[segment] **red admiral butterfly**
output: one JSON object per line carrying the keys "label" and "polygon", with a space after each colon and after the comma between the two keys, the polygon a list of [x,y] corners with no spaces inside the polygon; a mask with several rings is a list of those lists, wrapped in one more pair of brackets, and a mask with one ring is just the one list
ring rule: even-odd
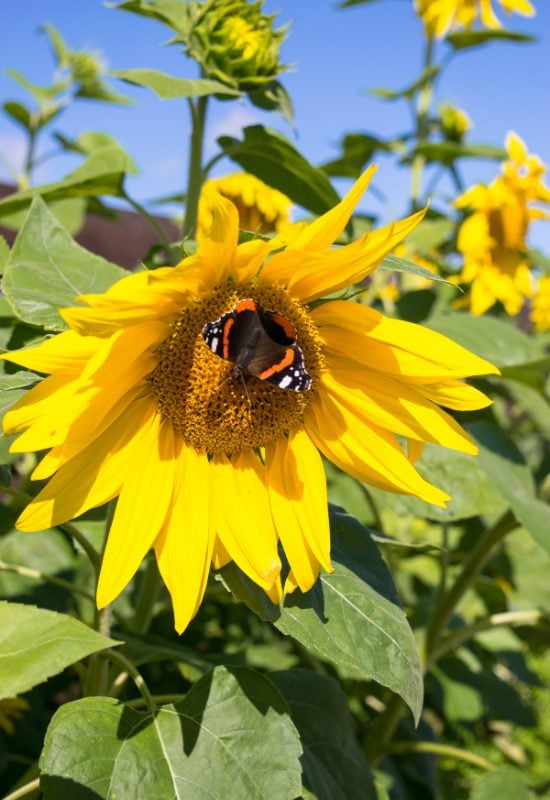
{"label": "red admiral butterfly", "polygon": [[259,378],[274,384],[280,388],[301,392],[309,390],[313,382],[306,369],[302,350],[296,342],[296,332],[294,326],[283,316],[275,312],[265,311],[254,299],[242,299],[234,305],[232,309],[216,320],[205,324],[202,330],[204,341],[214,354],[234,363],[236,370],[240,372],[244,369]]}

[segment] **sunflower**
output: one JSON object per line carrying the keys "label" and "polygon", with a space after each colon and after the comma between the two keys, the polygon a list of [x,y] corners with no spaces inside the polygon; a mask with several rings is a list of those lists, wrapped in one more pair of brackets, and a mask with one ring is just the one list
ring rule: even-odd
{"label": "sunflower", "polygon": [[[458,28],[470,28],[478,18],[482,25],[491,29],[497,29],[503,27],[493,9],[491,0],[415,0],[415,8],[418,15],[422,18],[428,35],[443,39],[450,30],[454,30]],[[516,13],[526,16],[532,16],[536,13],[534,6],[527,0],[499,0],[501,6],[505,13]]]}
{"label": "sunflower", "polygon": [[[337,250],[329,246],[343,231],[373,172],[369,169],[336,207],[308,225],[299,222],[269,241],[254,240],[238,245],[238,213],[233,203],[217,194],[208,233],[200,233],[197,252],[176,266],[127,276],[103,294],[80,296],[81,305],[61,311],[69,329],[33,348],[15,351],[3,357],[48,376],[8,411],[4,424],[6,433],[19,435],[12,446],[13,452],[48,450],[31,477],[50,480],[17,519],[19,530],[36,531],[58,525],[118,496],[98,582],[97,601],[100,608],[113,601],[132,578],[145,554],[154,547],[162,576],[172,596],[177,631],[183,631],[198,609],[210,571],[233,561],[276,602],[295,588],[307,591],[322,569],[331,571],[326,485],[321,454],[362,482],[444,506],[449,496],[422,478],[413,465],[425,441],[475,454],[474,443],[442,407],[463,410],[481,408],[490,402],[480,391],[460,381],[466,376],[498,372],[493,366],[441,335],[408,322],[391,320],[356,302],[336,298],[319,301],[362,281],[419,221],[423,212],[365,235]],[[247,312],[250,326],[237,357],[228,358],[233,328]],[[281,377],[285,359],[297,363],[303,380],[290,386]],[[253,353],[252,334],[261,342],[264,353]],[[263,357],[263,366],[252,369],[251,355]],[[289,564],[283,575],[279,543]]]}
{"label": "sunflower", "polygon": [[547,168],[538,157],[528,153],[525,143],[517,134],[510,132],[506,139],[508,159],[503,162],[502,171],[488,186],[477,184],[468,190],[454,202],[457,208],[471,211],[460,227],[458,235],[458,250],[464,255],[464,267],[457,281],[471,284],[471,293],[466,299],[473,315],[480,315],[500,300],[509,316],[518,314],[527,298],[533,295],[533,281],[529,263],[525,254],[527,247],[526,241],[531,221],[535,219],[548,218],[548,213],[532,205],[533,202],[550,203],[550,190],[542,181]]}
{"label": "sunflower", "polygon": [[533,298],[531,312],[531,320],[535,329],[542,332],[550,330],[550,275],[546,275],[539,279],[537,290]]}
{"label": "sunflower", "polygon": [[283,230],[290,222],[289,214],[292,202],[286,195],[269,186],[253,175],[246,173],[237,173],[218,178],[210,179],[203,185],[199,206],[198,223],[206,233],[212,222],[212,192],[216,191],[233,202],[238,211],[240,229],[263,234]]}

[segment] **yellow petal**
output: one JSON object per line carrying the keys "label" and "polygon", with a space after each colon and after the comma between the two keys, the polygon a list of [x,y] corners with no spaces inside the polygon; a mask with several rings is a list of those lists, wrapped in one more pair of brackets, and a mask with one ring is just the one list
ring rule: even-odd
{"label": "yellow petal", "polygon": [[341,369],[337,367],[338,362],[333,358],[326,361],[329,368],[322,377],[322,383],[326,391],[349,411],[363,419],[367,424],[371,423],[393,433],[421,441],[430,442],[475,455],[479,450],[473,441],[453,418],[426,398],[416,388],[367,369]]}
{"label": "yellow petal", "polygon": [[499,374],[498,368],[442,335],[417,324],[388,318],[370,308],[348,301],[333,301],[320,306],[312,312],[312,316],[319,329],[319,333],[329,349],[380,371],[422,379],[432,382],[449,377],[458,378],[474,375]]}
{"label": "yellow petal", "polygon": [[66,331],[48,339],[36,346],[4,353],[0,358],[13,362],[32,370],[43,373],[49,373],[66,369],[80,370],[96,350],[101,341],[92,337],[83,337],[72,331]]}
{"label": "yellow petal", "polygon": [[173,494],[175,462],[179,440],[170,424],[162,424],[160,414],[155,413],[136,436],[131,456],[131,468],[127,472],[118,500],[113,522],[109,531],[97,588],[97,606],[101,608],[113,601],[132,578],[145,555],[162,529],[170,510]]}
{"label": "yellow petal", "polygon": [[59,424],[59,409],[64,408],[65,404],[72,395],[78,379],[78,372],[72,369],[66,369],[41,380],[38,384],[25,393],[6,413],[3,420],[3,427],[5,435],[12,435],[19,432],[40,421],[44,415],[53,412],[56,416],[56,429]]}
{"label": "yellow petal", "polygon": [[237,209],[233,203],[219,194],[216,190],[205,188],[208,195],[208,203],[212,212],[211,224],[205,229],[201,226],[198,231],[197,236],[198,244],[197,255],[206,269],[210,271],[209,277],[214,285],[233,272],[233,263],[237,248],[239,224]]}
{"label": "yellow petal", "polygon": [[418,387],[419,391],[426,397],[442,406],[456,410],[463,411],[468,411],[480,409],[491,405],[492,401],[489,397],[474,387],[459,381],[451,380],[443,383],[427,384]]}
{"label": "yellow petal", "polygon": [[174,488],[170,515],[155,544],[155,548],[159,569],[171,595],[175,618],[175,629],[181,634],[197,612],[206,588],[212,555],[214,538],[210,531],[208,490],[209,486],[208,461],[206,456],[184,445],[176,459]]}
{"label": "yellow petal", "polygon": [[330,556],[330,533],[328,519],[328,505],[325,474],[319,453],[304,430],[299,429],[287,438],[282,437],[266,448],[266,470],[270,504],[276,528],[297,583],[302,591],[308,591],[318,577],[320,564],[328,571],[332,571]]}
{"label": "yellow petal", "polygon": [[219,537],[231,559],[255,582],[267,591],[271,589],[280,572],[281,564],[277,551],[277,537],[272,518],[263,474],[264,468],[253,451],[243,451],[230,461],[225,456],[216,456],[210,463],[217,518],[216,526]]}
{"label": "yellow petal", "polygon": [[149,397],[137,401],[100,437],[67,464],[62,467],[24,511],[17,521],[16,526],[19,530],[28,531],[42,530],[55,526],[80,515],[89,509],[101,505],[116,496],[125,480],[128,471],[134,468],[133,453],[136,442],[156,410],[156,403]]}
{"label": "yellow petal", "polygon": [[448,495],[427,482],[415,470],[398,445],[393,436],[373,425],[369,425],[352,414],[341,404],[324,393],[320,398],[315,400],[310,407],[312,412],[306,419],[306,430],[320,451],[336,465],[360,481],[391,491],[414,495],[430,503],[444,507],[446,501],[450,499]]}

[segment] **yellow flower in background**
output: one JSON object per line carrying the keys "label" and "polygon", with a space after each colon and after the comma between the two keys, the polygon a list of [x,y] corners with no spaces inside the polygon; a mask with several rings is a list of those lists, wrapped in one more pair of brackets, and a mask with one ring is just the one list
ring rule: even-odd
{"label": "yellow flower in background", "polygon": [[13,735],[15,729],[13,721],[21,718],[22,714],[30,708],[29,703],[23,698],[16,697],[14,698],[6,698],[0,699],[0,729],[4,730],[9,735]]}
{"label": "yellow flower in background", "polygon": [[[345,228],[374,171],[370,168],[337,206],[310,224],[297,223],[267,242],[257,239],[238,245],[238,212],[232,203],[216,193],[209,230],[199,233],[197,253],[174,267],[127,276],[102,294],[77,297],[84,304],[61,312],[70,329],[35,347],[6,354],[4,358],[49,376],[13,406],[4,419],[5,432],[18,435],[11,449],[15,452],[48,450],[31,477],[50,480],[16,521],[19,530],[36,531],[54,526],[119,497],[105,549],[97,593],[100,608],[113,601],[132,578],[149,549],[154,546],[160,571],[172,597],[176,629],[181,632],[194,616],[203,596],[211,564],[217,569],[232,560],[275,601],[297,587],[306,592],[314,583],[321,568],[331,571],[326,485],[321,454],[360,481],[444,506],[449,495],[424,480],[412,464],[426,441],[474,454],[477,446],[443,408],[466,410],[487,406],[487,396],[462,381],[463,377],[498,372],[492,365],[441,335],[411,323],[392,320],[357,302],[335,299],[318,304],[319,299],[361,282],[420,220],[423,212],[369,233],[345,247],[330,248]],[[290,569],[282,586],[279,544],[283,547]]]}
{"label": "yellow flower in background", "polygon": [[525,255],[530,220],[549,217],[546,212],[532,205],[536,201],[550,203],[550,191],[543,181],[546,167],[537,156],[529,154],[524,142],[514,133],[509,133],[506,140],[508,158],[503,164],[501,174],[488,186],[478,184],[468,190],[455,201],[456,208],[473,210],[460,227],[458,235],[458,248],[464,257],[464,267],[456,282],[472,284],[468,301],[473,315],[481,315],[499,300],[509,315],[517,315],[526,299],[532,296],[534,287],[529,263]]}
{"label": "yellow flower in background", "polygon": [[[478,19],[483,26],[493,29],[498,29],[503,26],[493,10],[492,0],[415,0],[415,11],[423,20],[427,35],[443,38],[451,31],[462,28],[469,29]],[[536,13],[533,4],[527,0],[499,0],[500,5],[507,14],[516,13],[526,16],[532,16]]]}
{"label": "yellow flower in background", "polygon": [[544,276],[539,279],[537,290],[533,298],[531,310],[531,320],[535,329],[542,332],[550,330],[550,276]]}
{"label": "yellow flower in background", "polygon": [[212,191],[216,191],[235,205],[238,212],[240,229],[263,234],[282,230],[290,221],[291,200],[282,193],[269,186],[253,175],[246,173],[238,173],[206,181],[203,187],[199,204],[198,223],[205,232],[211,227],[216,200],[212,196]]}

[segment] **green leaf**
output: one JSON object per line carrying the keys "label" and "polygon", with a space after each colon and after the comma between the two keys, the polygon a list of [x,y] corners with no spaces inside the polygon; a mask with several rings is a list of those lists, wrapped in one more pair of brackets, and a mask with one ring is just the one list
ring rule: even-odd
{"label": "green leaf", "polygon": [[110,3],[106,5],[115,9],[128,11],[143,16],[155,19],[167,25],[181,35],[187,35],[192,23],[192,7],[190,3],[182,3],[181,0],[126,0],[120,4]]}
{"label": "green leaf", "polygon": [[211,95],[240,96],[241,93],[237,90],[217,81],[206,79],[185,79],[172,76],[157,70],[149,69],[110,70],[109,74],[129,83],[152,89],[161,99],[169,99],[187,97],[195,97]]}
{"label": "green leaf", "polygon": [[509,42],[527,43],[536,41],[535,37],[528,35],[512,31],[500,29],[496,30],[482,29],[484,30],[474,30],[462,31],[450,34],[446,37],[446,41],[449,42],[455,51],[481,46],[489,43],[498,41]]}
{"label": "green leaf", "polygon": [[36,384],[39,378],[35,373],[28,372],[21,370],[14,374],[0,374],[0,421],[8,409],[33,386]]}
{"label": "green leaf", "polygon": [[[54,216],[71,235],[75,236],[82,227],[84,223],[87,210],[87,200],[83,197],[75,197],[60,200],[52,201],[48,204],[49,209]],[[18,211],[2,217],[2,226],[14,231],[18,231],[22,226],[26,218],[28,212],[28,208],[22,208]]]}
{"label": "green leaf", "polygon": [[260,616],[273,622],[279,630],[295,639],[320,658],[330,661],[361,679],[371,679],[401,695],[417,720],[421,710],[423,693],[422,672],[417,647],[405,615],[399,604],[391,576],[368,530],[353,518],[335,509],[330,509],[333,573],[329,575],[322,574],[312,589],[304,594],[299,591],[287,596],[281,609],[271,603],[263,591],[230,564],[222,570],[223,578],[233,593]]}
{"label": "green leaf", "polygon": [[412,99],[416,93],[434,80],[442,67],[437,65],[433,65],[426,68],[422,73],[417,80],[400,90],[393,90],[386,88],[381,88],[367,89],[367,93],[379,98],[391,101],[403,98]]}
{"label": "green leaf", "polygon": [[292,720],[299,732],[304,753],[302,759],[304,787],[318,800],[376,800],[376,792],[371,771],[357,741],[348,707],[346,696],[336,681],[331,677],[303,669],[274,673],[270,677],[289,704]]}
{"label": "green leaf", "polygon": [[[55,575],[61,572],[69,570],[74,566],[75,558],[74,552],[65,535],[56,530],[49,530],[36,535],[27,536],[18,531],[13,531],[4,535],[0,539],[0,561],[30,568],[49,575]],[[6,599],[20,597],[31,597],[34,602],[39,603],[47,585],[31,577],[27,577],[7,571],[0,570],[0,596]]]}
{"label": "green leaf", "polygon": [[57,711],[49,727],[40,761],[41,785],[45,800],[84,800],[91,797],[109,799],[151,800],[157,798],[212,800],[293,800],[301,794],[300,756],[301,749],[297,732],[290,719],[288,706],[279,692],[267,678],[249,669],[218,667],[200,679],[181,702],[157,709],[154,715],[137,711],[112,698],[93,697],[66,704]]}
{"label": "green leaf", "polygon": [[512,323],[494,317],[486,316],[474,317],[465,312],[448,312],[432,316],[423,323],[428,327],[447,336],[476,354],[488,360],[499,367],[521,365],[537,360],[539,353],[538,347],[535,341],[521,332]]}
{"label": "green leaf", "polygon": [[339,158],[323,164],[323,170],[329,175],[356,178],[362,173],[366,165],[377,151],[386,152],[391,149],[391,143],[387,142],[372,134],[364,134],[354,133],[345,135],[341,144],[342,154]]}
{"label": "green leaf", "polygon": [[417,464],[419,471],[426,480],[440,487],[450,494],[452,499],[448,503],[446,508],[439,508],[412,496],[390,493],[369,486],[369,491],[380,509],[389,509],[401,516],[412,516],[444,522],[452,522],[473,517],[482,514],[492,513],[500,507],[504,510],[507,506],[479,463],[477,457],[428,444]]}
{"label": "green leaf", "polygon": [[470,800],[503,800],[529,800],[531,794],[518,771],[506,767],[502,767],[484,775],[474,785]]}
{"label": "green leaf", "polygon": [[408,154],[407,159],[408,160],[417,155],[423,156],[427,162],[434,162],[441,163],[448,166],[453,164],[457,159],[464,158],[476,158],[496,160],[501,161],[507,157],[506,149],[490,144],[463,144],[455,142],[446,141],[446,142],[419,144]]}
{"label": "green leaf", "polygon": [[476,422],[469,425],[468,429],[479,445],[479,457],[480,468],[484,471],[499,493],[508,503],[518,522],[529,532],[540,547],[550,554],[550,506],[536,497],[534,479],[520,452],[512,440],[498,427],[486,422]]}
{"label": "green leaf", "polygon": [[534,267],[546,274],[550,274],[550,258],[537,248],[527,248],[527,257]]}
{"label": "green leaf", "polygon": [[426,254],[442,245],[453,234],[455,226],[454,221],[444,218],[424,218],[407,237],[406,241],[408,246],[412,247],[413,251]]}
{"label": "green leaf", "polygon": [[13,120],[19,124],[28,131],[31,130],[32,125],[31,112],[23,104],[13,101],[8,101],[3,104],[3,108],[6,114]]}
{"label": "green leaf", "polygon": [[75,170],[70,173],[62,180],[52,183],[34,187],[14,193],[0,201],[0,217],[13,213],[29,205],[35,196],[40,196],[47,201],[72,197],[107,195],[118,196],[123,196],[123,181],[126,173],[135,172],[135,166],[124,151],[117,146],[106,146],[96,150]]}
{"label": "green leaf", "polygon": [[6,297],[17,316],[27,322],[51,330],[61,330],[66,326],[57,311],[61,307],[74,305],[76,295],[104,291],[116,281],[127,275],[126,271],[91,253],[78,245],[58,222],[40,198],[35,198],[25,222],[14,244],[4,273],[3,288]]}
{"label": "green leaf", "polygon": [[54,26],[48,23],[40,25],[40,29],[47,35],[52,48],[57,67],[64,69],[68,67],[70,63],[70,50],[59,32]]}
{"label": "green leaf", "polygon": [[29,605],[0,601],[0,698],[12,697],[25,692],[90,654],[122,643],[103,636],[80,622],[68,616]]}
{"label": "green leaf", "polygon": [[294,118],[293,104],[290,97],[283,85],[279,81],[275,80],[270,83],[264,85],[252,91],[248,92],[249,99],[254,105],[265,110],[279,112],[291,125]]}
{"label": "green leaf", "polygon": [[2,274],[6,263],[9,257],[10,249],[8,244],[4,237],[0,235],[0,274]]}
{"label": "green leaf", "polygon": [[244,128],[244,140],[240,141],[228,136],[221,137],[218,142],[228,156],[245,170],[257,176],[266,183],[287,195],[291,200],[316,214],[322,214],[334,207],[340,199],[327,177],[322,171],[314,167],[297,151],[289,140],[281,134],[260,125]]}
{"label": "green leaf", "polygon": [[54,98],[61,93],[67,90],[69,86],[69,82],[65,80],[57,82],[51,86],[42,86],[35,84],[29,80],[17,70],[9,69],[5,73],[31,94],[40,107],[46,107],[53,104]]}
{"label": "green leaf", "polygon": [[410,274],[430,280],[438,282],[451,283],[438,274],[402,258],[389,254],[380,263],[378,268]]}

